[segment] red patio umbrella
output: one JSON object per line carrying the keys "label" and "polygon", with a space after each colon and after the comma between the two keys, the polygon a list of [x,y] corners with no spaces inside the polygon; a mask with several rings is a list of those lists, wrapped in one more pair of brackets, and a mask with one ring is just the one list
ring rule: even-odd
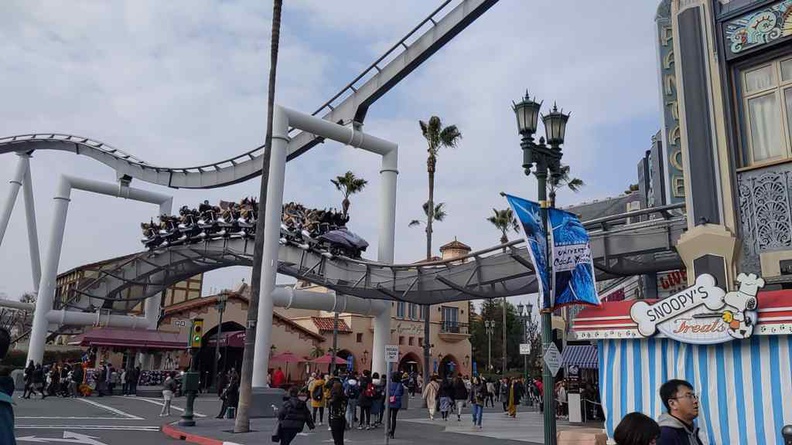
{"label": "red patio umbrella", "polygon": [[284,363],[286,364],[286,370],[287,380],[289,381],[292,379],[290,378],[289,365],[291,363],[298,363],[306,360],[295,355],[289,351],[287,351],[282,353],[274,355],[270,359],[271,362]]}
{"label": "red patio umbrella", "polygon": [[[332,363],[332,358],[333,358],[331,354],[327,354],[323,356],[310,361],[311,363],[318,364],[328,364]],[[335,364],[346,365],[347,363],[346,359],[341,358],[337,356],[335,358]]]}

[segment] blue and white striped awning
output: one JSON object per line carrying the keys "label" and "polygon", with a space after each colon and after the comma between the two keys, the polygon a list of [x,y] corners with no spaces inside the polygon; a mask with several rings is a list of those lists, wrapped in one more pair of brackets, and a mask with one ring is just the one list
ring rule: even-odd
{"label": "blue and white striped awning", "polygon": [[562,362],[564,366],[570,366],[575,365],[582,369],[598,369],[599,367],[598,353],[596,345],[568,345],[563,349],[562,356]]}

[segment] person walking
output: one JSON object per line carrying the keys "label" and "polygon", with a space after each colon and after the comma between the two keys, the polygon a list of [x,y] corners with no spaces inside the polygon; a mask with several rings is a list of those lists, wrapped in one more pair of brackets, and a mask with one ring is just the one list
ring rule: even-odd
{"label": "person walking", "polygon": [[514,419],[516,418],[517,410],[520,400],[522,393],[522,386],[518,379],[512,379],[508,387],[508,415]]}
{"label": "person walking", "polygon": [[276,388],[280,388],[286,383],[285,381],[286,379],[281,367],[278,367],[276,371],[274,373],[272,377],[272,387]]}
{"label": "person walking", "polygon": [[502,377],[500,385],[499,400],[501,401],[503,408],[504,413],[508,414],[509,396],[509,392],[510,382],[507,377]]}
{"label": "person walking", "polygon": [[667,411],[659,417],[658,422],[660,429],[660,436],[657,445],[703,445],[699,435],[699,431],[694,422],[699,413],[698,397],[692,385],[687,381],[673,379],[663,384],[659,391],[661,400]]}
{"label": "person walking", "polygon": [[617,445],[656,445],[661,433],[658,423],[649,417],[639,412],[633,412],[624,416],[619,424],[614,431],[614,440]]}
{"label": "person walking", "polygon": [[485,407],[487,407],[486,402],[489,402],[490,406],[494,408],[494,399],[497,395],[495,384],[492,381],[488,380],[486,381],[487,393],[487,399],[485,400]]}
{"label": "person walking", "polygon": [[136,366],[133,370],[133,374],[131,378],[130,385],[129,396],[135,397],[137,394],[137,386],[140,378],[141,372],[140,367]]}
{"label": "person walking", "polygon": [[360,407],[360,415],[358,429],[360,430],[364,429],[369,430],[371,429],[371,415],[373,400],[376,394],[376,390],[372,382],[371,374],[369,370],[365,370],[359,382],[360,394],[358,402],[358,406]]}
{"label": "person walking", "polygon": [[32,377],[34,391],[41,392],[42,400],[46,398],[46,394],[44,390],[45,374],[41,364],[36,364],[35,368],[33,372]]}
{"label": "person walking", "polygon": [[360,395],[360,386],[355,378],[350,378],[347,382],[345,393],[347,398],[346,419],[346,429],[352,429],[355,424],[355,418],[358,402]]}
{"label": "person walking", "polygon": [[235,377],[232,377],[228,382],[226,386],[222,391],[220,397],[222,404],[220,412],[215,418],[223,418],[227,412],[229,407],[237,407],[239,395],[239,383]]}
{"label": "person walking", "polygon": [[484,407],[488,392],[486,384],[477,377],[474,377],[471,385],[470,396],[470,400],[472,408],[472,415],[474,428],[482,429],[482,420]]}
{"label": "person walking", "polygon": [[372,376],[372,384],[374,388],[374,394],[372,398],[371,412],[371,416],[374,417],[373,427],[375,428],[382,424],[382,420],[384,405],[384,385],[379,374],[375,372]]}
{"label": "person walking", "polygon": [[461,422],[461,416],[463,408],[465,407],[469,396],[467,388],[462,378],[458,375],[454,380],[453,387],[453,398],[455,403],[456,409],[456,413],[458,418],[458,422]]}
{"label": "person walking", "polygon": [[278,412],[278,436],[282,445],[289,445],[299,433],[303,430],[306,423],[312,431],[315,427],[311,414],[305,401],[299,399],[299,388],[293,385],[288,392],[288,399],[285,400],[281,408]]}
{"label": "person walking", "polygon": [[80,363],[76,363],[73,368],[71,375],[70,389],[70,393],[71,397],[76,398],[80,394],[79,389],[80,386],[83,382],[83,378],[84,374],[83,369]]}
{"label": "person walking", "polygon": [[21,398],[25,399],[29,399],[30,395],[34,393],[33,386],[33,375],[35,368],[33,360],[30,360],[28,365],[24,371],[24,389]]}
{"label": "person walking", "polygon": [[175,378],[176,374],[173,370],[168,375],[166,379],[163,384],[163,388],[162,392],[163,398],[164,403],[161,410],[160,417],[169,416],[172,414],[170,413],[171,403],[177,386]]}
{"label": "person walking", "polygon": [[434,416],[436,411],[437,405],[438,396],[440,388],[436,375],[431,375],[430,381],[422,391],[422,397],[426,402],[430,420],[434,420]]}
{"label": "person walking", "polygon": [[328,421],[334,443],[334,445],[344,445],[344,435],[347,428],[347,424],[349,417],[348,399],[341,383],[336,380],[333,384],[328,401]]}
{"label": "person walking", "polygon": [[404,387],[401,381],[401,374],[397,372],[392,374],[392,380],[390,383],[388,388],[390,396],[387,402],[389,407],[390,413],[389,420],[390,424],[389,435],[390,438],[395,438],[396,420],[398,415],[398,411],[401,409],[402,403],[402,398],[404,394]]}
{"label": "person walking", "polygon": [[308,388],[308,391],[311,399],[312,413],[312,422],[316,424],[317,414],[317,410],[319,414],[319,420],[318,425],[323,425],[325,405],[326,400],[324,388],[326,381],[322,378],[319,377],[312,381]]}
{"label": "person walking", "polygon": [[122,389],[122,396],[127,396],[128,392],[128,386],[127,382],[128,372],[128,368],[124,368],[126,369],[123,369],[120,375],[120,381]]}
{"label": "person walking", "polygon": [[448,378],[445,378],[440,386],[439,395],[440,404],[439,405],[442,419],[447,422],[450,410],[453,403],[453,386],[451,382]]}

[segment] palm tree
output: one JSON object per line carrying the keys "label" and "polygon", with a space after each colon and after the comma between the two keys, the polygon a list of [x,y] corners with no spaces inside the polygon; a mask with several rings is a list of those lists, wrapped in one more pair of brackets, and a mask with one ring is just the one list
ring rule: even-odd
{"label": "palm tree", "polygon": [[337,176],[336,179],[331,179],[331,183],[333,183],[338,190],[342,192],[344,198],[342,202],[342,212],[345,219],[347,216],[350,203],[349,197],[363,190],[367,184],[367,180],[361,178],[357,178],[352,171],[348,171],[342,176]]}
{"label": "palm tree", "polygon": [[487,218],[487,220],[499,230],[500,230],[502,235],[499,243],[504,244],[508,242],[508,238],[507,233],[512,230],[519,233],[520,227],[519,221],[515,217],[511,208],[507,208],[502,210],[493,209],[494,215]]}
{"label": "palm tree", "polygon": [[321,347],[317,345],[310,352],[310,357],[315,359],[316,358],[322,357],[325,353],[325,352]]}
{"label": "palm tree", "polygon": [[[248,308],[246,334],[240,380],[238,411],[234,427],[234,433],[245,433],[250,431],[249,409],[251,405],[253,364],[255,345],[256,325],[259,303],[259,292],[263,259],[264,227],[264,217],[257,219],[256,232],[259,236],[255,237],[254,245],[250,300]],[[268,97],[267,101],[268,113],[265,143],[265,149],[263,154],[259,201],[259,215],[265,214],[268,191],[267,185],[271,158],[271,149],[273,126],[274,101],[280,33],[282,4],[284,0],[273,0],[273,10],[271,36],[270,66],[268,84]]]}
{"label": "palm tree", "polygon": [[[434,210],[430,213],[433,215],[433,219],[438,222],[442,222],[447,215],[445,208],[445,203],[439,203],[434,206]],[[427,225],[430,217],[429,207],[429,203],[427,200],[422,207],[427,219],[425,220],[412,220],[408,225],[408,227],[414,227],[422,224]],[[428,257],[427,260],[431,260],[431,257]]]}
{"label": "palm tree", "polygon": [[584,181],[578,178],[574,178],[570,176],[570,166],[566,165],[560,165],[559,174],[549,176],[547,180],[547,184],[550,201],[550,205],[554,207],[557,190],[561,188],[566,187],[574,192],[578,192],[585,185]]}
{"label": "palm tree", "polygon": [[427,243],[426,250],[426,257],[428,261],[432,256],[432,234],[433,222],[436,218],[439,222],[441,220],[435,216],[436,207],[434,204],[434,187],[437,157],[439,150],[444,147],[451,148],[456,147],[462,137],[461,133],[455,125],[451,125],[443,127],[441,119],[436,116],[431,116],[428,122],[419,121],[419,123],[422,133],[428,144],[427,150],[428,154],[427,165],[429,192],[428,201],[423,208],[427,211],[426,230]]}

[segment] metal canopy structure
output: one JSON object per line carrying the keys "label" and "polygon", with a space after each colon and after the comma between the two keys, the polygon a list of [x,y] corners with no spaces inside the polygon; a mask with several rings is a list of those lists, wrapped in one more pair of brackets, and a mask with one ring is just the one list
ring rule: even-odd
{"label": "metal canopy structure", "polygon": [[[442,4],[354,79],[311,114],[333,123],[346,124],[362,124],[370,106],[495,4],[498,0],[462,0],[456,7],[450,8],[451,0],[445,0]],[[261,174],[263,145],[234,157],[210,164],[190,167],[166,167],[153,165],[126,152],[99,141],[84,137],[65,134],[43,133],[22,135],[0,138],[0,154],[15,152],[28,153],[37,150],[59,150],[87,156],[114,169],[119,178],[124,176],[159,185],[174,188],[202,189],[221,187],[245,181]],[[292,129],[289,134],[290,140],[287,159],[291,160],[303,154],[325,139],[303,131]]]}
{"label": "metal canopy structure", "polygon": [[[417,264],[387,264],[370,261],[325,255],[288,242],[280,245],[278,272],[302,280],[326,287],[340,293],[368,299],[394,300],[431,305],[462,300],[493,298],[534,293],[537,289],[536,278],[524,240],[516,241],[482,250],[457,259]],[[99,308],[126,313],[142,300],[163,291],[172,284],[198,274],[226,267],[252,264],[252,239],[233,238],[147,251],[110,260],[102,266],[90,265],[91,276],[61,298],[63,309],[93,311]],[[661,271],[682,267],[682,262],[672,247],[686,227],[686,217],[676,212],[683,206],[676,205],[624,213],[583,223],[590,231],[592,248],[599,279]]]}

